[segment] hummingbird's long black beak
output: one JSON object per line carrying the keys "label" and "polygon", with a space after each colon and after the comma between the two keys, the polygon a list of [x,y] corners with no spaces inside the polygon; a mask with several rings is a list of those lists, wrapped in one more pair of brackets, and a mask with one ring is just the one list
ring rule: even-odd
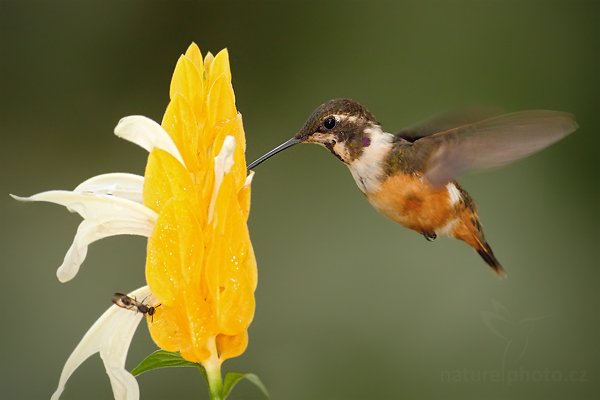
{"label": "hummingbird's long black beak", "polygon": [[255,167],[272,156],[296,144],[300,143],[300,140],[294,137],[292,138],[268,152],[251,163],[247,166],[247,170],[253,169]]}

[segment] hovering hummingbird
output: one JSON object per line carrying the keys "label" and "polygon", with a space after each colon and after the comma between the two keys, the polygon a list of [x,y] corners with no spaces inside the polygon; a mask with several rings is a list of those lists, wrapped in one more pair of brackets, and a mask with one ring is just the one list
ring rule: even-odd
{"label": "hovering hummingbird", "polygon": [[378,211],[395,222],[420,233],[430,242],[440,235],[447,235],[468,243],[501,278],[505,276],[504,270],[485,239],[474,200],[454,179],[471,170],[498,167],[525,157],[550,145],[576,130],[577,125],[572,114],[557,111],[537,110],[512,113],[484,119],[479,115],[448,115],[396,133],[387,133],[368,110],[358,102],[348,99],[333,99],[319,106],[309,117],[299,132],[293,137],[248,165],[249,171],[270,157],[298,143],[314,143],[325,147],[348,167],[358,187]]}

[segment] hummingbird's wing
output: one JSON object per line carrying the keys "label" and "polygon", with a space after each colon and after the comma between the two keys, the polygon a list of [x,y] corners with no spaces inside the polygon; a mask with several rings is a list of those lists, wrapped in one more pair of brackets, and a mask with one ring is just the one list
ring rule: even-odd
{"label": "hummingbird's wing", "polygon": [[501,111],[500,109],[491,107],[473,107],[470,108],[443,113],[419,122],[409,127],[405,128],[394,134],[394,135],[410,142],[413,142],[421,138],[428,136],[454,128],[477,122],[499,115]]}
{"label": "hummingbird's wing", "polygon": [[420,154],[424,167],[425,175],[432,185],[439,187],[444,185],[461,175],[471,170],[492,168],[502,166],[525,157],[550,145],[576,130],[578,126],[572,114],[563,112],[543,110],[533,110],[502,115],[472,124],[451,129],[422,138],[414,142],[415,153]]}

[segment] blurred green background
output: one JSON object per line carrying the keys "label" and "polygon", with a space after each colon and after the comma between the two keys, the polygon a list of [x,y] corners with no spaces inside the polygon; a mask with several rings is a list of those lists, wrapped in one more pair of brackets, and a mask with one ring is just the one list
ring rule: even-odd
{"label": "blurred green background", "polygon": [[[506,281],[497,280],[483,261],[462,242],[442,238],[433,243],[379,216],[362,197],[346,168],[327,152],[315,146],[299,146],[259,166],[253,187],[252,234],[259,265],[256,316],[250,331],[250,345],[244,356],[226,363],[224,369],[256,372],[277,399],[469,398],[502,399],[589,399],[599,392],[599,196],[598,154],[600,45],[599,8],[594,1],[510,1],[286,2],[0,1],[0,96],[1,170],[2,276],[1,280],[1,399],[47,399],[55,388],[62,365],[88,327],[109,305],[112,292],[134,290],[144,283],[145,240],[139,237],[114,237],[93,244],[79,276],[66,285],[54,278],[80,219],[55,205],[16,203],[7,193],[26,195],[54,188],[71,189],[90,176],[115,171],[143,173],[147,153],[111,134],[120,117],[139,113],[160,121],[168,99],[169,80],[177,58],[193,40],[205,51],[229,47],[238,107],[244,116],[250,160],[291,136],[315,106],[332,97],[351,97],[368,106],[386,128],[393,131],[436,113],[469,105],[494,105],[510,111],[539,108],[573,111],[582,127],[573,136],[539,154],[501,170],[466,176],[461,182],[477,200],[488,239],[510,275]],[[194,370],[170,369],[139,377],[142,399],[206,399],[204,383]],[[97,355],[80,367],[68,384],[63,399],[105,399],[111,396],[110,385]],[[145,326],[138,328],[127,362],[131,368],[154,348]],[[260,399],[260,393],[249,384],[240,384],[232,399]]]}

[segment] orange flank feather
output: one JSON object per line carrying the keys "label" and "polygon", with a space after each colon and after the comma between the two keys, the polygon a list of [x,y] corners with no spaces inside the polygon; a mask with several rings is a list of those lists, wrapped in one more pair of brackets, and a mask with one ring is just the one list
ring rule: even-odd
{"label": "orange flank feather", "polygon": [[450,198],[446,187],[435,188],[418,176],[412,174],[398,173],[383,180],[377,192],[367,194],[368,201],[383,215],[404,226],[422,233],[434,233],[447,225],[457,216],[455,209],[450,203]]}
{"label": "orange flank feather", "polygon": [[476,210],[475,204],[466,192],[459,190],[457,183],[450,183],[461,196],[454,199],[450,196],[449,188],[445,186],[437,188],[429,184],[427,180],[416,174],[397,173],[383,180],[379,189],[375,192],[367,194],[368,200],[379,212],[396,222],[408,228],[430,236],[444,234],[461,240],[473,247],[489,266],[501,277],[507,276],[501,265],[495,257],[491,248],[485,239]]}

